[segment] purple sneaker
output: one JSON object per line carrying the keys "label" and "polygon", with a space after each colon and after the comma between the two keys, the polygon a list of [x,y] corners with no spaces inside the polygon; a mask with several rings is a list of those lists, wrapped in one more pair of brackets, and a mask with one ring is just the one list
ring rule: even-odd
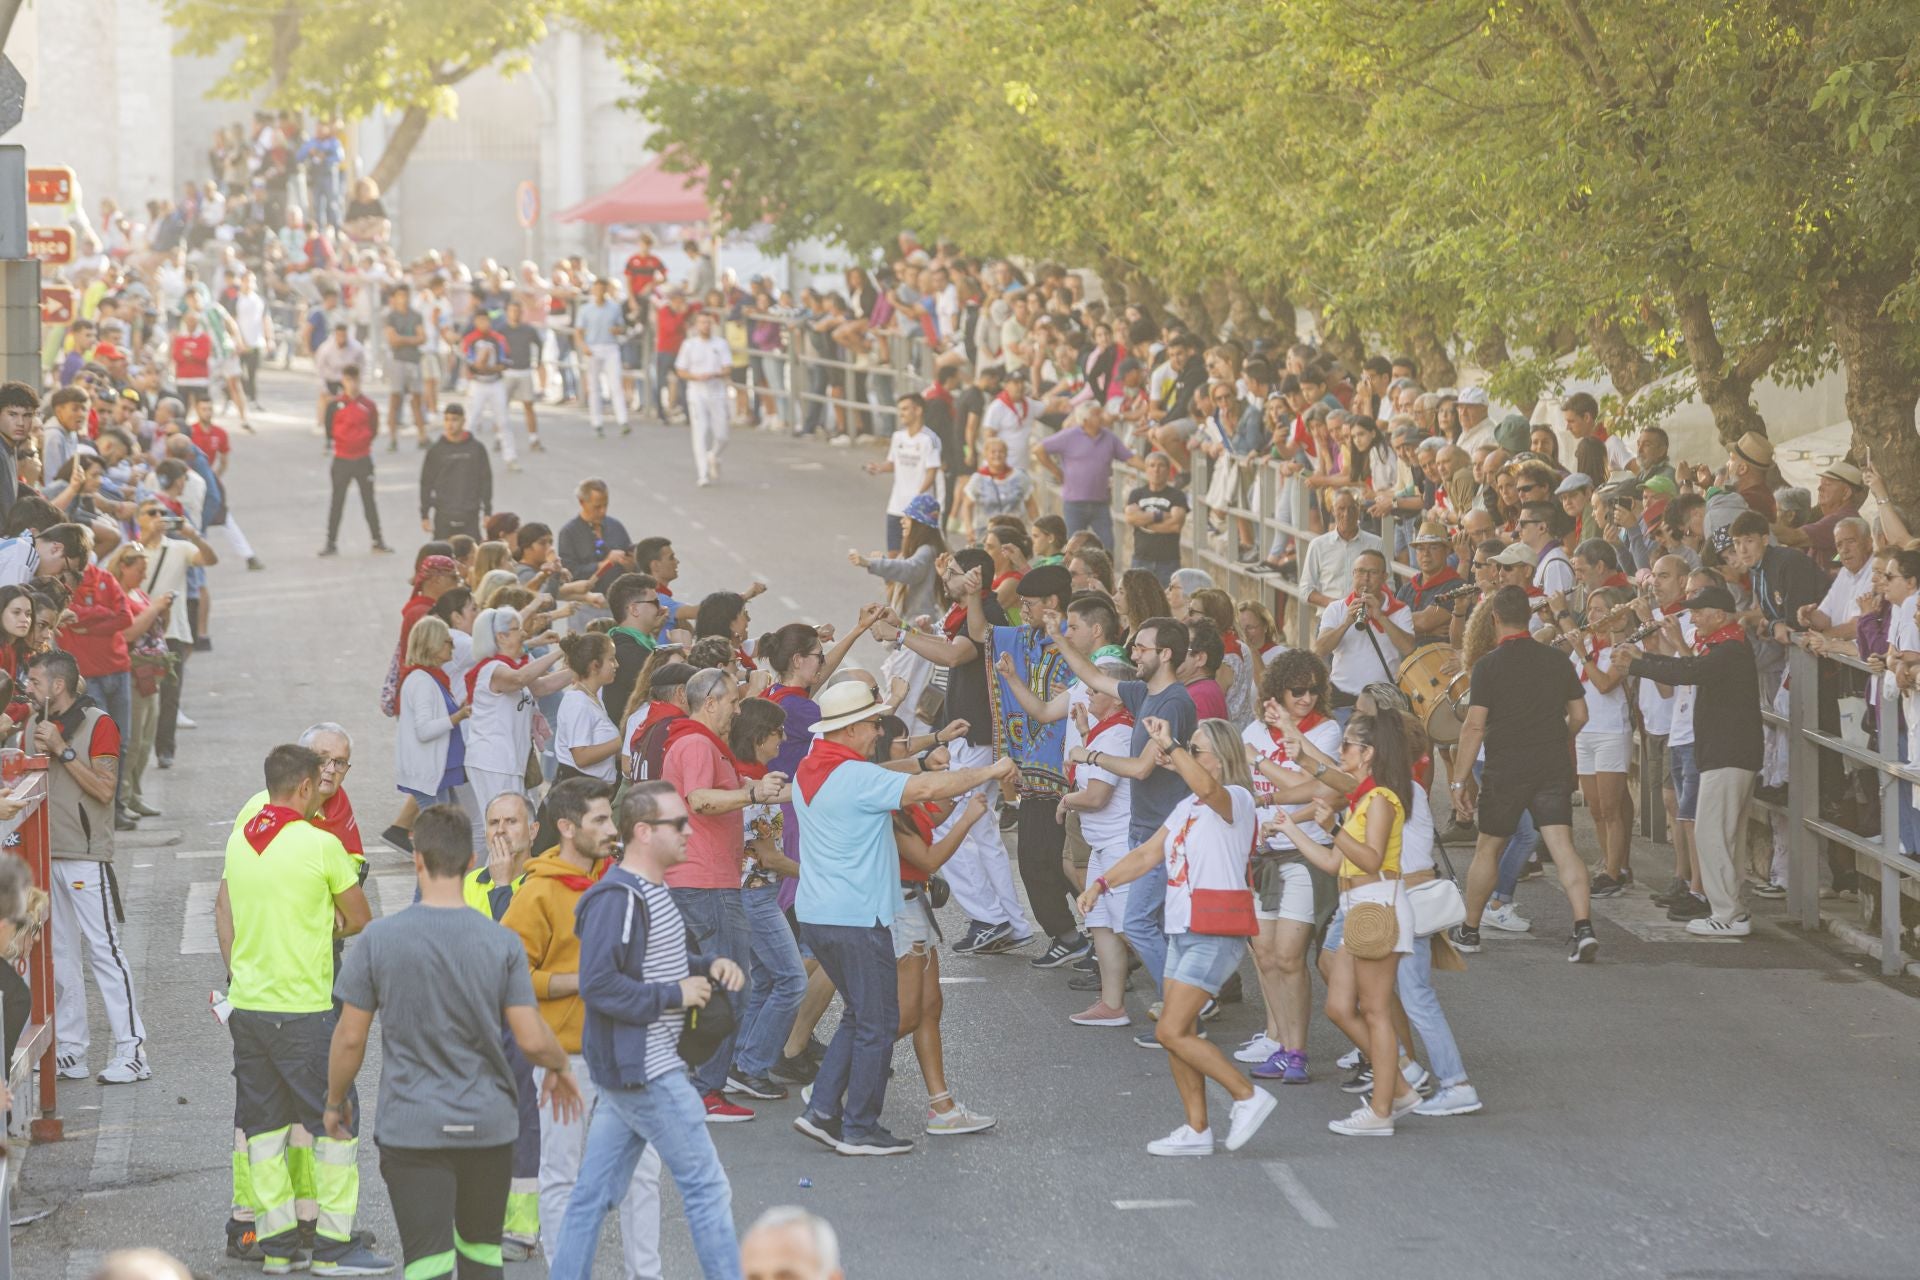
{"label": "purple sneaker", "polygon": [[1258,1079],[1284,1079],[1284,1075],[1290,1055],[1288,1050],[1280,1048],[1259,1064],[1250,1069],[1249,1075]]}
{"label": "purple sneaker", "polygon": [[1284,1050],[1276,1056],[1282,1060],[1283,1070],[1280,1077],[1283,1084],[1307,1084],[1310,1079],[1307,1064],[1307,1055],[1302,1051],[1292,1051]]}

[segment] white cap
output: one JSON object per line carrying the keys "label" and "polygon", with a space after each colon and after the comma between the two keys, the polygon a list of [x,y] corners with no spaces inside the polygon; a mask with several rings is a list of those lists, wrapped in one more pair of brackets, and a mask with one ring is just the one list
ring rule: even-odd
{"label": "white cap", "polygon": [[1489,402],[1488,394],[1483,387],[1469,387],[1460,392],[1457,403],[1461,405],[1470,405],[1487,406]]}

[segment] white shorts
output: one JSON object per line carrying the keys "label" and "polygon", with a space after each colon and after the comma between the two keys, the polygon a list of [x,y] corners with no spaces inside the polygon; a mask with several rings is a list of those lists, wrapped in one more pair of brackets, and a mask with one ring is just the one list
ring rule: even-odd
{"label": "white shorts", "polygon": [[1385,881],[1358,886],[1341,894],[1341,909],[1344,914],[1353,906],[1365,902],[1381,903],[1395,908],[1398,925],[1394,954],[1410,954],[1415,943],[1413,914],[1403,886],[1397,881]]}
{"label": "white shorts", "polygon": [[504,373],[503,378],[507,402],[511,403],[517,400],[528,403],[534,403],[534,375],[532,370],[509,370]]}
{"label": "white shorts", "polygon": [[896,960],[904,959],[918,948],[931,951],[933,944],[933,935],[927,904],[924,899],[925,888],[921,888],[915,897],[903,902],[892,923],[891,929]]}
{"label": "white shorts", "polygon": [[[1119,932],[1123,927],[1130,884],[1114,887],[1098,898],[1093,908],[1086,914],[1084,923],[1088,927],[1103,927]],[[1090,884],[1109,870],[1129,852],[1128,847],[1123,844],[1107,849],[1093,849],[1086,870],[1087,882]]]}
{"label": "white shorts", "polygon": [[1575,738],[1576,771],[1581,776],[1604,773],[1624,774],[1629,771],[1632,737],[1631,732],[1597,732],[1584,730]]}
{"label": "white shorts", "polygon": [[1283,862],[1268,856],[1255,856],[1252,868],[1256,918],[1263,920],[1290,920],[1310,925],[1315,922],[1313,882],[1307,865],[1298,859]]}
{"label": "white shorts", "polygon": [[226,378],[237,378],[242,376],[241,362],[238,354],[228,354],[217,362],[213,372],[217,377]]}
{"label": "white shorts", "polygon": [[443,358],[439,353],[431,352],[423,352],[419,363],[422,379],[438,384],[443,378]]}
{"label": "white shorts", "polygon": [[391,393],[395,395],[409,395],[419,393],[422,389],[422,366],[420,362],[411,362],[394,359],[388,362],[388,381]]}

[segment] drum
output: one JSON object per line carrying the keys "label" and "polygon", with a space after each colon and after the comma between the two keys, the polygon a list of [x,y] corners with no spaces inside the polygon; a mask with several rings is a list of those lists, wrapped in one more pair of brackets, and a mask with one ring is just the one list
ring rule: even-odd
{"label": "drum", "polygon": [[1397,684],[1410,701],[1428,736],[1435,744],[1450,745],[1458,741],[1467,711],[1467,689],[1469,673],[1462,671],[1449,673],[1447,667],[1458,663],[1458,654],[1449,646],[1439,642],[1418,647],[1404,659],[1399,668]]}

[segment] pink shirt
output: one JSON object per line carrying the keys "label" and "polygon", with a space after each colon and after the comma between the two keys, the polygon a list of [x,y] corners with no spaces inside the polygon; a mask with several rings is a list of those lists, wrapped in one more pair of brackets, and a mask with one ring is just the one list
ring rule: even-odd
{"label": "pink shirt", "polygon": [[1229,719],[1223,691],[1214,679],[1204,677],[1188,683],[1186,687],[1193,701],[1198,719]]}
{"label": "pink shirt", "polygon": [[742,812],[713,815],[693,814],[691,798],[696,791],[707,789],[736,790],[743,785],[731,761],[703,734],[682,734],[665,752],[661,777],[670,783],[687,804],[690,814],[687,838],[687,861],[666,871],[666,883],[673,888],[704,889],[736,889],[740,886],[744,846],[744,826]]}

